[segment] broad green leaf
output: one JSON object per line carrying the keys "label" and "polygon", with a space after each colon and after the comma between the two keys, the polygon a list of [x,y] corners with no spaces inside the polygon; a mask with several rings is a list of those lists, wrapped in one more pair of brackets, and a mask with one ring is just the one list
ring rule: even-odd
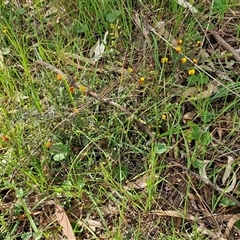
{"label": "broad green leaf", "polygon": [[116,10],[112,11],[111,13],[107,14],[106,19],[108,22],[113,23],[117,18],[120,14],[120,12]]}

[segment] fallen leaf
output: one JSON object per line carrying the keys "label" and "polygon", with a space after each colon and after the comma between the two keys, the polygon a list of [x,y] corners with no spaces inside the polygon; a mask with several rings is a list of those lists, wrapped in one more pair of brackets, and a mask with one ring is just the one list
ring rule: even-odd
{"label": "fallen leaf", "polygon": [[65,211],[59,204],[55,204],[55,216],[60,226],[62,226],[62,230],[63,234],[67,237],[68,240],[76,240],[76,238],[74,234],[73,230],[67,215]]}
{"label": "fallen leaf", "polygon": [[86,227],[87,227],[87,229],[92,231],[95,232],[96,230],[96,228],[101,228],[102,226],[101,222],[99,221],[94,220],[90,219],[85,219],[87,220],[82,221],[84,220],[79,220],[78,222],[79,226]]}
{"label": "fallen leaf", "polygon": [[172,33],[169,33],[169,31],[165,29],[165,22],[163,21],[158,21],[155,26],[157,33],[165,39],[169,41],[170,41],[173,46],[177,46],[178,45],[178,41],[170,34]]}
{"label": "fallen leaf", "polygon": [[188,113],[184,114],[183,119],[183,121],[185,124],[189,121],[194,120],[192,119],[196,116],[196,112],[194,111],[190,111],[192,112],[186,112]]}
{"label": "fallen leaf", "polygon": [[211,83],[210,82],[207,86],[207,90],[201,92],[197,94],[193,97],[190,98],[190,100],[197,100],[209,97],[211,96],[215,89],[215,86]]}
{"label": "fallen leaf", "polygon": [[189,3],[187,1],[183,0],[178,0],[178,4],[187,9],[189,9],[192,13],[196,13],[199,11]]}
{"label": "fallen leaf", "polygon": [[[235,188],[237,179],[236,174],[237,173],[233,172],[232,180],[231,184],[227,187],[225,188],[221,188],[216,185],[216,186],[218,190],[223,192],[226,193],[230,192]],[[199,170],[199,174],[200,176],[208,181],[211,181],[208,178],[208,177],[206,173],[206,169],[207,165],[212,161],[209,161],[205,160],[204,163],[203,167]],[[228,172],[227,172],[225,178],[227,177],[226,176],[228,177],[230,176],[227,176],[228,174]],[[226,182],[226,178],[225,180]]]}
{"label": "fallen leaf", "polygon": [[182,96],[184,97],[182,98],[186,98],[190,96],[194,96],[197,92],[198,94],[199,89],[196,87],[190,87],[184,91]]}
{"label": "fallen leaf", "polygon": [[228,156],[228,160],[225,170],[222,180],[222,182],[224,185],[226,181],[229,177],[233,169],[232,168],[232,164],[234,161],[234,159],[230,156]]}
{"label": "fallen leaf", "polygon": [[101,44],[100,45],[100,40],[99,38],[97,42],[90,50],[90,52],[89,55],[91,59],[92,57],[95,62],[99,60],[102,56],[104,52],[106,43],[107,43],[106,40],[107,37],[109,32],[107,30],[104,35],[104,38]]}
{"label": "fallen leaf", "polygon": [[[139,189],[137,190],[144,189],[147,187],[147,182],[149,178],[149,175],[148,177],[146,173],[145,175],[144,175],[140,178],[135,181],[128,182],[124,187],[126,190]],[[157,179],[158,176],[156,175],[155,174],[154,179]]]}

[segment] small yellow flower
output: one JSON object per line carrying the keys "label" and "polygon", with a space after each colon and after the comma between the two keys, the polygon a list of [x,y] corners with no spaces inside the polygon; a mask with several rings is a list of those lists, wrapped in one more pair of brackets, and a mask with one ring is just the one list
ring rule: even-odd
{"label": "small yellow flower", "polygon": [[143,83],[145,80],[144,76],[143,78],[142,76],[138,81],[139,84]]}
{"label": "small yellow flower", "polygon": [[61,81],[63,78],[64,77],[60,74],[57,74],[57,80]]}
{"label": "small yellow flower", "polygon": [[167,117],[164,113],[162,116],[162,120],[166,121],[167,119]]}
{"label": "small yellow flower", "polygon": [[182,47],[178,46],[176,47],[175,48],[176,52],[179,53],[183,50],[180,48]]}
{"label": "small yellow flower", "polygon": [[80,84],[79,88],[82,93],[86,92],[87,90],[87,88],[85,86],[81,85]]}
{"label": "small yellow flower", "polygon": [[187,57],[186,59],[185,57],[181,59],[181,63],[183,63],[183,64],[187,62]]}
{"label": "small yellow flower", "polygon": [[192,60],[194,64],[197,64],[197,59],[194,59]]}
{"label": "small yellow flower", "polygon": [[79,113],[79,109],[75,107],[73,109],[73,113],[78,114]]}
{"label": "small yellow flower", "polygon": [[46,148],[50,148],[52,146],[52,142],[51,141],[47,141],[45,144]]}
{"label": "small yellow flower", "polygon": [[133,71],[134,70],[130,67],[127,69],[129,73],[132,73]]}
{"label": "small yellow flower", "polygon": [[189,69],[188,71],[188,75],[191,76],[195,74],[195,70],[193,69]]}
{"label": "small yellow flower", "polygon": [[161,57],[161,63],[162,63],[165,64],[163,63],[168,63],[168,58],[167,57],[163,57],[162,59]]}
{"label": "small yellow flower", "polygon": [[201,41],[197,41],[196,46],[196,47],[200,47],[202,44],[202,42]]}
{"label": "small yellow flower", "polygon": [[181,40],[180,38],[177,42],[178,45],[181,45],[183,42],[182,38]]}

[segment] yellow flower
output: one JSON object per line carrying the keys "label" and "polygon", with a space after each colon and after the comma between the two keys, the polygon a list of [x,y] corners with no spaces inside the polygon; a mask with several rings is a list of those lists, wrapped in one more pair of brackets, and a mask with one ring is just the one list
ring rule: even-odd
{"label": "yellow flower", "polygon": [[73,109],[73,113],[78,114],[79,113],[79,109],[75,107]]}
{"label": "yellow flower", "polygon": [[3,34],[7,34],[8,30],[6,26],[5,26],[2,31]]}
{"label": "yellow flower", "polygon": [[177,42],[178,45],[181,45],[183,42],[182,38],[181,40],[180,38]]}
{"label": "yellow flower", "polygon": [[196,46],[196,47],[200,47],[202,44],[202,42],[201,41],[197,41]]}
{"label": "yellow flower", "polygon": [[162,120],[166,121],[167,119],[167,117],[164,113],[162,116]]}
{"label": "yellow flower", "polygon": [[191,76],[195,74],[195,70],[193,69],[189,69],[188,71],[188,75]]}
{"label": "yellow flower", "polygon": [[178,46],[176,47],[175,48],[176,52],[179,53],[183,50],[180,48],[182,47]]}
{"label": "yellow flower", "polygon": [[167,57],[163,57],[162,59],[161,57],[161,63],[168,63],[168,58]]}
{"label": "yellow flower", "polygon": [[57,74],[57,80],[59,80],[59,81],[63,79],[63,76],[61,74]]}
{"label": "yellow flower", "polygon": [[194,64],[197,64],[197,59],[194,59],[192,60]]}
{"label": "yellow flower", "polygon": [[143,83],[145,80],[145,78],[143,77],[141,77],[138,82],[141,83]]}
{"label": "yellow flower", "polygon": [[86,92],[87,90],[87,88],[85,86],[81,85],[80,84],[79,88],[82,93]]}
{"label": "yellow flower", "polygon": [[183,63],[183,64],[187,62],[187,57],[186,59],[185,57],[181,59],[181,63]]}
{"label": "yellow flower", "polygon": [[129,73],[132,73],[133,71],[134,70],[130,67],[127,69]]}
{"label": "yellow flower", "polygon": [[52,146],[52,142],[51,141],[47,141],[45,144],[46,148],[50,148]]}

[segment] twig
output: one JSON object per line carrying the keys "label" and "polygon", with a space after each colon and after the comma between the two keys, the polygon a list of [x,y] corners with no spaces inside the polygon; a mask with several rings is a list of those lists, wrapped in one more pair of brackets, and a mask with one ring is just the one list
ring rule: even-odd
{"label": "twig", "polygon": [[39,65],[43,66],[53,71],[58,74],[62,75],[67,81],[69,85],[77,88],[79,87],[75,81],[75,80],[68,76],[63,72],[54,66],[48,63],[41,60],[37,60],[35,63],[38,65]]}
{"label": "twig", "polygon": [[209,180],[200,176],[200,175],[192,171],[186,167],[178,163],[174,162],[173,161],[173,165],[181,168],[189,173],[195,177],[199,180],[200,180],[211,187],[218,192],[222,194],[229,199],[234,202],[235,202],[238,207],[240,207],[240,201],[239,201],[234,197],[224,192],[224,190],[223,190],[214,184]]}
{"label": "twig", "polygon": [[217,33],[212,33],[213,36],[220,45],[226,50],[232,53],[233,54],[233,58],[238,62],[240,62],[240,56],[238,52],[232,47]]}
{"label": "twig", "polygon": [[[135,116],[127,109],[121,105],[113,101],[106,98],[102,98],[101,96],[96,93],[89,90],[85,92],[87,95],[96,99],[105,104],[110,105],[117,108],[123,112],[128,116],[132,118],[134,123],[136,124],[139,129],[146,133],[152,138],[154,138],[154,136],[152,132],[149,129],[141,120],[137,120]],[[45,67],[53,71],[58,74],[61,74],[67,81],[69,85],[74,87],[79,88],[78,84],[72,78],[68,76],[63,72],[54,66],[46,62],[39,60],[38,59],[35,63],[38,65],[44,66]]]}

